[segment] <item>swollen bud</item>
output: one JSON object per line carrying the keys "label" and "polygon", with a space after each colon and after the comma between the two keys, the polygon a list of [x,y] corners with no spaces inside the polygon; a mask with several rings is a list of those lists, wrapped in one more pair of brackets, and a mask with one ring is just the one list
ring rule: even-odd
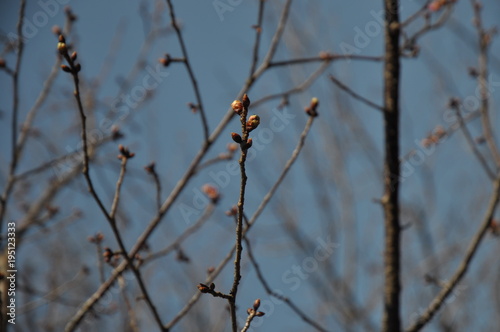
{"label": "swollen bud", "polygon": [[260,301],[261,303],[260,299],[256,299],[254,302],[253,307],[254,310],[258,310],[258,309],[260,306]]}
{"label": "swollen bud", "polygon": [[260,117],[257,115],[251,115],[248,120],[246,124],[246,128],[249,132],[257,128],[260,123]]}
{"label": "swollen bud", "polygon": [[309,106],[305,108],[305,111],[309,116],[314,117],[318,116],[317,109],[319,102],[318,98],[314,97],[315,98],[312,98]]}
{"label": "swollen bud", "polygon": [[77,53],[75,50],[71,55],[71,58],[74,62],[77,58]]}
{"label": "swollen bud", "polygon": [[241,113],[243,109],[243,103],[239,100],[234,100],[231,105],[232,109],[238,114],[242,114]]}
{"label": "swollen bud", "polygon": [[72,71],[70,67],[66,65],[61,65],[61,69],[66,72],[71,73]]}
{"label": "swollen bud", "polygon": [[234,142],[238,143],[239,145],[242,141],[242,139],[240,135],[234,132],[233,133],[232,131],[231,136]]}
{"label": "swollen bud", "polygon": [[[67,53],[67,46],[65,42],[58,42],[57,47],[57,48],[59,52],[59,53],[63,55]],[[62,36],[61,34],[60,37]]]}

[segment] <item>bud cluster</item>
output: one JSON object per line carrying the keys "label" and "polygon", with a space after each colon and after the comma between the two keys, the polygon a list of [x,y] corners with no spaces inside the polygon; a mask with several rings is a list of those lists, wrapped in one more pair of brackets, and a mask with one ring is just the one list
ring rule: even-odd
{"label": "bud cluster", "polygon": [[121,143],[118,148],[120,153],[117,157],[119,159],[129,159],[134,157],[136,153],[130,152],[128,148],[123,146]]}
{"label": "bud cluster", "polygon": [[72,52],[71,56],[70,54],[69,56],[69,48],[70,48],[66,43],[66,41],[64,35],[60,34],[58,38],[58,42],[57,47],[59,54],[63,56],[66,60],[68,62],[69,66],[64,64],[61,65],[61,69],[66,72],[71,73],[74,75],[81,71],[81,64],[76,62],[78,55],[76,51]]}
{"label": "bud cluster", "polygon": [[234,132],[231,133],[231,137],[235,143],[240,144],[241,149],[244,151],[248,149],[252,146],[252,139],[248,138],[248,134],[259,126],[260,122],[260,117],[257,115],[251,115],[247,120],[248,109],[251,103],[249,98],[247,94],[244,94],[241,101],[239,100],[234,100],[231,105],[236,114],[240,115],[240,120],[242,124],[242,135]]}

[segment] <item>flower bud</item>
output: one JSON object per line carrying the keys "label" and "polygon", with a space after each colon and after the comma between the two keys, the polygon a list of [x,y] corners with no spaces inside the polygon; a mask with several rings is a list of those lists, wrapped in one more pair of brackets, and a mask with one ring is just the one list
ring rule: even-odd
{"label": "flower bud", "polygon": [[58,37],[58,41],[62,43],[65,43],[65,39],[64,35],[60,34]]}
{"label": "flower bud", "polygon": [[[59,53],[63,55],[67,53],[67,46],[65,42],[58,42],[57,47],[57,48],[59,52]],[[61,34],[60,36],[62,36]]]}
{"label": "flower bud", "polygon": [[232,109],[238,114],[242,114],[241,113],[243,109],[243,103],[239,100],[234,100],[231,105]]}
{"label": "flower bud", "polygon": [[56,25],[54,25],[51,30],[53,34],[56,34],[54,35],[59,36],[61,33],[62,32],[60,27]]}
{"label": "flower bud", "polygon": [[252,145],[253,143],[252,138],[250,138],[242,145],[242,149],[245,150],[249,149]]}
{"label": "flower bud", "polygon": [[242,139],[240,135],[234,132],[233,133],[232,131],[231,136],[234,142],[238,143],[238,144],[242,143]]}
{"label": "flower bud", "polygon": [[311,100],[311,101],[310,105],[313,110],[317,110],[316,109],[319,104],[319,102],[318,98],[314,97]]}
{"label": "flower bud", "polygon": [[209,287],[201,283],[197,285],[197,287],[201,293],[205,293],[209,292]]}
{"label": "flower bud", "polygon": [[202,188],[202,192],[204,192],[211,201],[215,204],[219,200],[220,196],[219,192],[216,187],[213,186],[209,184],[205,184]]}
{"label": "flower bud", "polygon": [[258,310],[258,309],[260,306],[260,301],[261,303],[260,299],[256,299],[254,302],[253,306],[254,310]]}
{"label": "flower bud", "polygon": [[251,131],[257,128],[260,123],[260,117],[257,115],[251,115],[248,120],[246,124],[246,129],[249,131]]}
{"label": "flower bud", "polygon": [[61,69],[66,72],[71,73],[72,71],[70,67],[66,65],[61,65]]}
{"label": "flower bud", "polygon": [[318,98],[314,97],[315,98],[312,98],[309,106],[305,108],[305,111],[309,116],[314,117],[318,116],[317,109],[319,102]]}
{"label": "flower bud", "polygon": [[259,312],[256,312],[255,316],[260,317],[264,316],[266,314],[263,312],[257,311]]}
{"label": "flower bud", "polygon": [[250,104],[250,100],[247,94],[244,94],[242,98],[242,103],[244,108],[248,108]]}
{"label": "flower bud", "polygon": [[254,311],[255,313],[254,309],[250,308],[247,309],[247,314],[250,315],[254,315]]}
{"label": "flower bud", "polygon": [[71,58],[74,62],[77,58],[77,53],[75,50],[71,55]]}
{"label": "flower bud", "polygon": [[80,72],[81,71],[81,67],[80,63],[77,63],[75,66],[75,68],[76,72]]}

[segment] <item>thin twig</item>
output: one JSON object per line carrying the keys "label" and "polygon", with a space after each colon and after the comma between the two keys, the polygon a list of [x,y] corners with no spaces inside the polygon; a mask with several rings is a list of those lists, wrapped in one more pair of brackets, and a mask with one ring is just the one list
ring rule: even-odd
{"label": "thin twig", "polygon": [[115,195],[111,209],[109,213],[95,190],[93,182],[90,176],[89,165],[89,154],[87,138],[86,118],[81,99],[78,73],[81,69],[81,65],[75,62],[76,57],[70,56],[66,48],[64,37],[60,36],[58,47],[60,53],[66,60],[69,65],[69,69],[65,67],[68,72],[72,75],[75,89],[73,94],[76,100],[81,121],[81,137],[83,145],[84,158],[83,159],[83,174],[86,180],[90,192],[94,200],[98,205],[110,225],[122,253],[129,267],[134,273],[145,300],[149,307],[159,327],[163,330],[163,325],[160,317],[154,305],[142,279],[141,273],[135,266],[132,259],[128,254],[116,224],[115,215],[118,204],[121,185],[125,174],[127,160],[134,155],[126,155],[122,152],[122,162],[120,175],[116,187]]}
{"label": "thin twig", "polygon": [[451,278],[440,291],[429,305],[428,307],[415,323],[408,328],[405,332],[415,332],[420,330],[428,323],[441,307],[449,295],[450,295],[466,273],[478,249],[480,244],[491,225],[494,213],[498,205],[500,196],[500,178],[497,178],[494,183],[492,196],[484,218],[477,232],[472,239],[463,259],[458,268]]}
{"label": "thin twig", "polygon": [[243,109],[240,114],[240,118],[242,129],[242,133],[241,154],[239,162],[241,176],[239,200],[237,205],[238,213],[236,231],[236,253],[234,263],[234,278],[232,287],[230,293],[231,297],[229,301],[230,306],[232,327],[233,332],[237,332],[236,305],[236,298],[239,284],[241,277],[241,265],[242,243],[243,224],[244,206],[247,178],[245,166],[247,156],[249,137],[249,131],[247,127],[247,121],[248,107],[250,102],[247,95],[245,94],[242,101]]}
{"label": "thin twig", "polygon": [[490,33],[484,30],[482,22],[481,13],[482,4],[475,0],[471,0],[471,4],[474,10],[474,21],[478,34],[479,57],[478,64],[478,69],[479,73],[477,78],[479,85],[481,104],[480,110],[481,112],[481,120],[484,133],[484,137],[491,153],[495,161],[497,170],[500,168],[500,152],[496,143],[491,124],[491,120],[489,116],[489,99],[490,91],[488,85],[488,49],[491,42],[491,38]]}
{"label": "thin twig", "polygon": [[262,24],[263,20],[264,6],[266,1],[264,0],[260,0],[259,2],[258,15],[257,24],[255,27],[256,34],[255,39],[253,50],[252,63],[250,67],[250,71],[249,75],[251,76],[253,75],[257,65],[259,56],[259,51],[260,43],[262,32]]}
{"label": "thin twig", "polygon": [[184,59],[183,63],[184,63],[189,75],[195,94],[197,102],[197,107],[200,113],[202,121],[205,142],[207,142],[209,138],[209,130],[205,112],[202,102],[201,96],[195,76],[190,64],[186,47],[179,27],[177,21],[174,10],[171,0],[166,0],[169,8],[170,13],[171,23],[177,35]]}
{"label": "thin twig", "polygon": [[330,62],[340,60],[354,60],[369,61],[378,62],[383,61],[384,57],[382,56],[369,56],[359,55],[345,54],[347,55],[339,54],[326,54],[321,56],[293,59],[288,60],[271,62],[268,67],[275,67],[293,65],[309,63],[314,62]]}
{"label": "thin twig", "polygon": [[346,92],[350,95],[355,99],[360,101],[373,108],[379,111],[384,112],[384,108],[381,106],[373,102],[368,99],[361,96],[337,79],[332,75],[329,75],[328,78],[336,85],[341,89]]}
{"label": "thin twig", "polygon": [[214,204],[208,204],[203,213],[196,222],[177,237],[175,241],[163,249],[162,249],[157,252],[153,253],[148,256],[143,258],[141,265],[149,262],[164,256],[177,249],[184,240],[201,228],[201,227],[208,219],[212,214],[214,210],[215,206]]}
{"label": "thin twig", "polygon": [[271,100],[283,98],[287,99],[291,95],[296,94],[304,91],[311,86],[314,81],[322,74],[323,74],[330,64],[329,62],[324,62],[308,77],[304,81],[298,85],[286,91],[279,93],[268,95],[261,98],[252,103],[253,107],[256,107],[263,103]]}
{"label": "thin twig", "polygon": [[[129,253],[129,257],[134,257],[141,249],[155,229],[191,179],[196,169],[211,146],[223,131],[235,114],[235,113],[230,107],[225,115],[221,120],[208,139],[202,146],[191,162],[186,171],[163,203],[158,214],[150,220],[148,225],[136,241]],[[86,300],[72,318],[66,323],[65,332],[74,331],[88,312],[97,302],[111,287],[118,276],[125,270],[127,266],[126,262],[123,262],[114,269],[110,278],[96,290],[96,292]],[[251,88],[258,78],[268,69],[269,63],[264,62],[260,65],[253,75],[246,80],[238,95],[240,97]],[[278,26],[284,25],[288,15],[282,15]],[[181,314],[177,319],[166,325],[167,330],[172,323],[174,325],[182,316]],[[279,38],[273,38],[273,44],[278,42]],[[189,311],[189,302],[186,307],[185,312]],[[273,59],[269,57],[269,62]],[[287,0],[288,3],[292,0]]]}
{"label": "thin twig", "polygon": [[321,326],[312,319],[307,316],[302,310],[287,297],[273,291],[265,279],[259,265],[256,260],[254,256],[251,247],[250,242],[246,237],[244,238],[246,245],[247,249],[247,253],[252,264],[256,272],[258,278],[264,288],[268,294],[284,302],[305,322],[311,326],[318,331],[327,332],[327,330]]}
{"label": "thin twig", "polygon": [[464,119],[461,114],[460,107],[457,103],[452,103],[452,109],[454,110],[463,133],[470,147],[486,173],[491,180],[495,180],[495,175],[490,169],[486,160],[477,147],[476,143],[473,138],[466,125]]}
{"label": "thin twig", "polygon": [[19,75],[24,47],[23,32],[23,24],[26,5],[26,0],[22,0],[20,5],[18,22],[17,23],[17,54],[15,68],[12,73],[13,91],[13,106],[11,128],[11,160],[9,168],[9,174],[7,184],[1,197],[0,198],[0,233],[3,228],[3,221],[6,214],[7,204],[13,185],[13,180],[18,161],[19,154],[17,152],[18,111],[19,107]]}
{"label": "thin twig", "polygon": [[[289,170],[298,157],[304,145],[307,136],[314,120],[314,118],[310,116],[300,137],[297,145],[293,151],[291,157],[286,163],[280,175],[277,180],[262,200],[260,204],[246,225],[248,225],[243,231],[242,236],[246,235],[250,229],[274,195],[279,186],[284,179]],[[191,309],[200,297],[201,292],[197,291],[188,302],[174,318],[164,326],[169,329],[176,325]],[[230,251],[216,268],[205,281],[205,283],[209,283],[214,280],[233,256],[237,246],[234,244]],[[112,282],[110,277],[107,284],[102,286],[103,290],[110,287]],[[93,296],[95,297],[99,296],[97,291]],[[117,272],[116,268],[114,272]]]}

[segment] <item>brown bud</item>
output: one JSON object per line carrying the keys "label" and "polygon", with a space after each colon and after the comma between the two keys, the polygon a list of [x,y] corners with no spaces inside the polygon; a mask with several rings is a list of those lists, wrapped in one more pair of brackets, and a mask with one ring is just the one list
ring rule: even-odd
{"label": "brown bud", "polygon": [[310,105],[306,108],[305,107],[305,111],[309,116],[313,117],[317,117],[318,116],[317,109],[319,102],[318,98],[315,97],[311,99]]}
{"label": "brown bud", "polygon": [[75,50],[71,55],[71,58],[74,62],[77,58],[77,53]]}
{"label": "brown bud", "polygon": [[253,142],[252,138],[249,138],[246,143],[242,145],[242,149],[245,150],[249,149],[252,146]]}
{"label": "brown bud", "polygon": [[242,114],[241,113],[243,110],[243,103],[239,100],[234,100],[231,105],[232,109],[238,114]]}
{"label": "brown bud", "polygon": [[450,98],[448,105],[451,108],[455,108],[459,107],[460,103],[460,100],[458,98],[452,97],[454,98]]}
{"label": "brown bud", "polygon": [[2,58],[0,58],[0,68],[5,68],[6,66],[6,61]]}
{"label": "brown bud", "polygon": [[218,192],[217,188],[209,184],[205,184],[204,186],[203,184],[202,190],[213,203],[215,203],[219,200],[220,196],[219,192]]}
{"label": "brown bud", "polygon": [[81,71],[81,67],[80,63],[77,63],[75,66],[75,68],[76,72],[80,72]]}
{"label": "brown bud", "polygon": [[242,139],[240,135],[234,132],[233,133],[232,131],[231,136],[234,142],[238,143],[238,144],[242,143]]}
{"label": "brown bud", "polygon": [[258,310],[259,306],[260,308],[260,303],[261,303],[260,299],[256,299],[254,302],[253,307],[253,309]]}
{"label": "brown bud", "polygon": [[164,57],[159,59],[159,61],[162,65],[166,67],[169,66],[169,65],[172,61],[170,54],[166,53]]}
{"label": "brown bud", "polygon": [[227,216],[233,216],[237,215],[238,211],[237,207],[235,206],[234,205],[231,209],[225,212]]}
{"label": "brown bud", "polygon": [[246,128],[249,132],[257,128],[260,123],[260,117],[257,115],[251,115],[248,120],[246,124]]}
{"label": "brown bud", "polygon": [[200,292],[204,293],[208,293],[209,291],[209,287],[201,283],[197,285],[197,289],[198,288]]}
{"label": "brown bud", "polygon": [[246,108],[248,108],[250,104],[250,100],[247,94],[244,94],[242,98],[243,107]]}
{"label": "brown bud", "polygon": [[234,143],[228,143],[227,148],[228,152],[232,154],[232,153],[236,152],[237,148],[238,150],[238,145]]}
{"label": "brown bud", "polygon": [[66,65],[61,65],[61,69],[66,72],[71,73],[72,71],[70,67]]}
{"label": "brown bud", "polygon": [[247,314],[249,315],[253,315],[255,311],[253,310],[255,309],[249,308],[247,310]]}
{"label": "brown bud", "polygon": [[145,169],[147,173],[152,174],[156,173],[155,172],[155,162],[151,162],[151,163],[145,166],[144,165],[144,169]]}
{"label": "brown bud", "polygon": [[266,314],[263,312],[257,311],[259,312],[256,312],[255,316],[260,317],[264,316]]}
{"label": "brown bud", "polygon": [[58,38],[58,41],[62,43],[65,43],[65,39],[64,35],[60,34]]}
{"label": "brown bud", "polygon": [[215,284],[212,282],[210,285],[210,289],[213,290],[215,289]]}
{"label": "brown bud", "polygon": [[58,25],[54,25],[52,28],[52,33],[57,36],[61,35],[61,31],[62,32],[60,27]]}

